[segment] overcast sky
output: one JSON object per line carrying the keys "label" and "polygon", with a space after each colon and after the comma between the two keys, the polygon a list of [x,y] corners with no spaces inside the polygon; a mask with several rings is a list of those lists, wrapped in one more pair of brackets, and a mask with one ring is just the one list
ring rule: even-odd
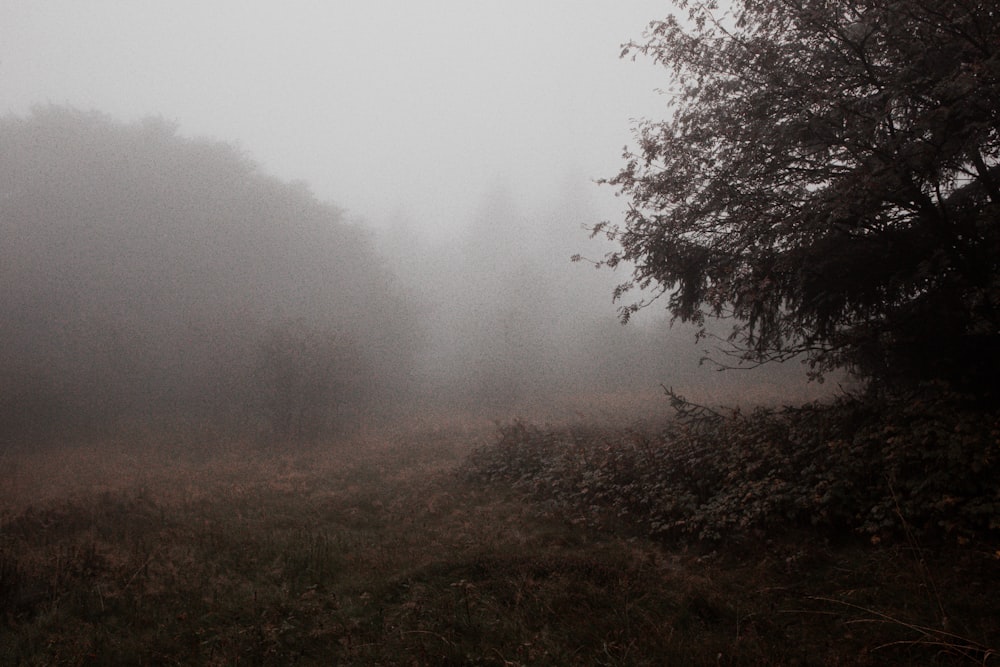
{"label": "overcast sky", "polygon": [[[305,180],[319,197],[348,209],[353,216],[377,222],[400,212],[431,231],[444,232],[463,222],[486,194],[500,185],[530,205],[552,199],[568,182],[612,175],[621,164],[621,147],[631,139],[630,118],[658,115],[664,101],[655,92],[665,74],[649,63],[619,60],[620,43],[640,36],[647,23],[666,14],[670,3],[645,0],[586,2],[559,0],[287,0],[270,2],[239,0],[3,0],[0,11],[0,109],[22,115],[38,102],[105,111],[125,121],[155,114],[177,123],[183,135],[206,136],[238,144],[269,172],[285,180]],[[603,217],[624,206],[595,186]]]}

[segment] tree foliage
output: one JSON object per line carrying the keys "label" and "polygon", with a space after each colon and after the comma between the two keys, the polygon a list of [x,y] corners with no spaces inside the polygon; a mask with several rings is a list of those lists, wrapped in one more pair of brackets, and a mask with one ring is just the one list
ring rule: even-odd
{"label": "tree foliage", "polygon": [[[48,437],[54,429],[72,434],[129,422],[226,420],[269,428],[289,414],[263,399],[276,388],[274,377],[261,378],[259,365],[269,349],[272,374],[323,370],[351,378],[294,378],[296,411],[309,414],[310,431],[324,420],[316,414],[350,401],[383,399],[405,381],[414,349],[414,316],[394,279],[382,265],[365,230],[346,221],[340,209],[317,200],[304,185],[284,183],[264,173],[235,147],[219,142],[179,137],[169,123],[153,119],[125,125],[101,114],[59,107],[40,107],[27,116],[0,120],[0,397],[0,440]],[[293,320],[297,334],[279,337],[274,330]],[[332,363],[349,348],[352,352],[351,365]]]}
{"label": "tree foliage", "polygon": [[[731,341],[745,361],[758,362],[807,354],[818,373],[845,365],[872,379],[910,382],[931,377],[978,383],[1000,371],[1000,229],[1000,8],[985,0],[736,0],[724,11],[717,2],[676,2],[687,15],[650,23],[642,41],[626,44],[622,55],[650,57],[669,71],[667,119],[637,124],[637,148],[624,152],[625,166],[609,180],[631,202],[623,224],[599,226],[621,245],[604,259],[606,264],[633,263],[633,277],[615,293],[620,298],[636,286],[663,297],[675,318],[704,324],[706,316],[734,317]],[[650,301],[622,306],[623,319]]]}
{"label": "tree foliage", "polygon": [[337,424],[339,415],[335,407],[352,403],[352,399],[365,394],[370,388],[358,343],[309,325],[302,319],[275,323],[258,346],[253,378],[255,393],[253,404],[265,420],[268,438],[281,441],[310,439],[329,433]]}

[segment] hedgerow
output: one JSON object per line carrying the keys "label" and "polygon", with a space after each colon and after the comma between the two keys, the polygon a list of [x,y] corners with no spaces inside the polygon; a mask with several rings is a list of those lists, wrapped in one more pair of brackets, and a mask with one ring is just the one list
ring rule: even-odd
{"label": "hedgerow", "polygon": [[925,387],[904,395],[858,398],[844,396],[832,402],[774,409],[715,411],[695,406],[670,391],[677,415],[655,431],[612,431],[589,427],[547,427],[519,421],[498,425],[495,441],[471,453],[463,473],[479,481],[508,484],[574,521],[600,527],[624,527],[654,536],[714,540],[805,527],[818,527],[833,534],[858,533],[876,541],[904,534],[963,541],[1000,535],[1000,410],[982,408],[971,398],[936,387]]}

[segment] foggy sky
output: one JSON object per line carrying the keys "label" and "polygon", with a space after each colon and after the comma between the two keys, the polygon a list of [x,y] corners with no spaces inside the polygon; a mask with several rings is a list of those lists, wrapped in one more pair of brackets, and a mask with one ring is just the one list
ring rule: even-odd
{"label": "foggy sky", "polygon": [[[378,229],[380,249],[421,320],[412,334],[418,348],[412,385],[447,402],[459,397],[499,407],[544,395],[658,391],[659,383],[704,388],[716,398],[724,393],[719,374],[697,365],[705,351],[689,325],[670,329],[664,309],[653,306],[625,330],[617,323],[611,290],[628,276],[568,262],[573,253],[599,259],[609,246],[589,239],[581,226],[621,220],[627,202],[592,181],[619,172],[623,146],[632,143],[632,119],[663,119],[667,102],[656,92],[669,74],[647,61],[619,60],[622,42],[639,38],[648,22],[666,16],[670,4],[648,0],[596,4],[545,0],[330,2],[143,1],[9,0],[0,5],[0,112],[21,116],[38,104],[99,111],[126,123],[159,116],[184,137],[204,137],[235,145],[265,172],[284,182],[303,182],[318,199],[345,210],[348,219]],[[745,401],[741,381],[762,382],[759,376],[730,375],[726,382]],[[788,372],[769,381],[787,384]]]}
{"label": "foggy sky", "polygon": [[[278,178],[306,181],[320,199],[334,202],[354,216],[377,223],[402,211],[423,230],[436,235],[452,234],[473,212],[479,200],[499,182],[528,206],[549,200],[552,187],[614,174],[620,165],[621,148],[630,141],[630,118],[660,115],[663,101],[654,93],[664,74],[648,62],[620,61],[620,43],[639,36],[650,20],[664,17],[666,6],[654,0],[590,3],[526,0],[325,2],[296,0],[288,2],[237,1],[7,0],[0,9],[0,110],[23,115],[34,104],[56,104],[103,111],[128,122],[153,114],[178,124],[180,133],[236,143]],[[601,218],[616,216],[622,207],[608,188],[594,188]]]}

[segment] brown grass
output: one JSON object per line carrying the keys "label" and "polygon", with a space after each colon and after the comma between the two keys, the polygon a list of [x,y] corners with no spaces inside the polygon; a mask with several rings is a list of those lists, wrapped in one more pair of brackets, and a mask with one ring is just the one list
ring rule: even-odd
{"label": "brown grass", "polygon": [[[928,559],[919,573],[906,549],[878,549],[852,544],[835,547],[807,535],[711,553],[585,529],[500,487],[477,488],[454,473],[469,450],[493,437],[491,425],[476,420],[430,418],[384,430],[362,430],[332,445],[265,452],[247,443],[200,443],[194,438],[129,441],[3,457],[0,466],[0,664],[411,665],[626,665],[905,664],[966,659],[946,646],[926,646],[904,622],[948,609],[948,631],[986,646],[997,627],[995,561],[974,552]],[[946,599],[932,603],[926,592],[927,576],[935,577]],[[981,651],[971,655],[982,664],[995,664],[996,658]]]}

